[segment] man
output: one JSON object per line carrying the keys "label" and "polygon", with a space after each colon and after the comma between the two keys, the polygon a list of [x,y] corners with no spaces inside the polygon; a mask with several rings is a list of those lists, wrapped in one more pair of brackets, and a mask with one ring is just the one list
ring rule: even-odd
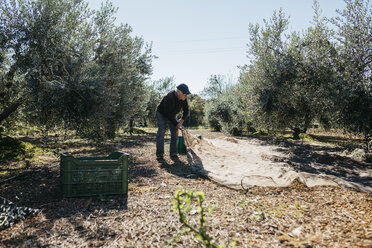
{"label": "man", "polygon": [[[189,108],[187,100],[187,95],[191,94],[186,84],[181,84],[176,87],[176,90],[172,90],[163,97],[156,110],[156,117],[158,128],[156,139],[156,155],[158,160],[162,160],[164,155],[164,137],[166,129],[166,125],[168,125],[171,134],[170,151],[170,155],[173,160],[177,158],[177,143],[178,130],[183,128],[184,121],[188,118],[189,112]],[[176,120],[176,115],[183,109],[183,114],[181,119]]]}

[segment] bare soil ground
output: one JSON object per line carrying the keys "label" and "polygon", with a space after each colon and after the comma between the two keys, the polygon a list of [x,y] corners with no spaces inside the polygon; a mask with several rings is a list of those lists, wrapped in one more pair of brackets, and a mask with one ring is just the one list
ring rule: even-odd
{"label": "bare soil ground", "polygon": [[[215,238],[217,243],[237,247],[372,247],[372,196],[366,193],[336,187],[320,186],[309,188],[296,181],[288,187],[283,188],[263,187],[254,187],[246,191],[233,190],[217,184],[199,175],[193,173],[189,166],[185,155],[181,155],[179,161],[173,161],[168,158],[161,163],[155,160],[155,133],[149,133],[141,135],[123,136],[101,144],[79,139],[63,141],[59,139],[43,144],[39,138],[22,138],[27,141],[55,152],[43,154],[28,166],[27,170],[18,177],[0,184],[0,196],[24,206],[40,209],[42,213],[19,222],[10,228],[0,231],[0,246],[5,247],[172,247],[170,243],[182,229],[178,216],[172,209],[171,202],[175,191],[179,188],[189,189],[205,192],[206,204],[210,203],[217,206],[216,210],[207,216],[208,233]],[[59,152],[69,152],[76,156],[90,156],[105,155],[114,150],[130,152],[128,210],[121,209],[122,197],[116,196],[101,199],[97,197],[63,198],[60,190],[59,177]],[[188,235],[175,240],[174,247],[202,247],[193,236]],[[299,165],[303,157],[312,155],[301,148],[301,144],[296,144],[295,149]],[[203,137],[224,137],[222,133],[202,131]],[[337,160],[329,159],[321,162],[336,166]],[[353,161],[348,161],[348,166],[353,166]],[[355,162],[356,166],[362,166],[359,162]]]}

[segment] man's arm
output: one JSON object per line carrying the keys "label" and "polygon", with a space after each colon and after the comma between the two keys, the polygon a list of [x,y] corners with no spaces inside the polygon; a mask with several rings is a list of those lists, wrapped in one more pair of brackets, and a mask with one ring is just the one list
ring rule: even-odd
{"label": "man's arm", "polygon": [[189,108],[188,104],[187,99],[186,99],[183,104],[182,109],[183,107],[183,114],[182,118],[178,120],[178,124],[177,127],[178,129],[182,129],[183,128],[183,124],[186,119],[188,118],[189,114]]}

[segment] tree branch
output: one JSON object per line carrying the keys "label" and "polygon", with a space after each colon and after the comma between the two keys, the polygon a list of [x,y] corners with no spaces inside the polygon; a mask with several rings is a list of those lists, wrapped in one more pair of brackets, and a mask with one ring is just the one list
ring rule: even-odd
{"label": "tree branch", "polygon": [[1,113],[0,114],[0,124],[14,112],[17,110],[20,105],[22,105],[23,101],[23,97],[20,97],[19,99],[14,102]]}

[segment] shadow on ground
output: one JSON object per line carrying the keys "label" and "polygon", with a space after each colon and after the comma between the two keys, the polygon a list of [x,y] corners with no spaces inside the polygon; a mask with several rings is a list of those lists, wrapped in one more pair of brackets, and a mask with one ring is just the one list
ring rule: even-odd
{"label": "shadow on ground", "polygon": [[[322,174],[334,176],[342,179],[348,181],[364,185],[365,186],[372,187],[372,165],[369,161],[353,159],[353,158],[345,155],[345,153],[348,149],[348,147],[337,146],[317,145],[308,144],[301,141],[289,141],[285,139],[281,139],[269,137],[255,137],[254,138],[261,141],[261,145],[275,145],[280,147],[275,150],[282,153],[284,153],[284,157],[271,157],[270,160],[274,162],[287,163],[291,168],[297,172],[306,172],[316,174]],[[345,137],[337,137],[311,134],[311,136],[321,141],[332,142],[336,144],[347,143],[348,139]],[[361,140],[353,140],[356,142],[361,142]]]}
{"label": "shadow on ground", "polygon": [[365,162],[356,160],[341,153],[346,149],[338,147],[322,146],[311,145],[307,144],[305,145],[286,142],[285,146],[280,147],[277,150],[285,154],[285,157],[271,159],[275,162],[284,162],[291,166],[296,172],[307,172],[315,174],[322,174],[331,175],[349,181],[359,183],[366,186],[372,187],[372,164]]}
{"label": "shadow on ground", "polygon": [[160,165],[160,169],[161,168],[167,171],[167,172],[176,176],[188,179],[206,179],[206,177],[201,174],[197,173],[194,172],[189,165],[188,162],[185,162],[178,158],[174,159],[172,159],[171,162],[164,160],[159,161]]}

